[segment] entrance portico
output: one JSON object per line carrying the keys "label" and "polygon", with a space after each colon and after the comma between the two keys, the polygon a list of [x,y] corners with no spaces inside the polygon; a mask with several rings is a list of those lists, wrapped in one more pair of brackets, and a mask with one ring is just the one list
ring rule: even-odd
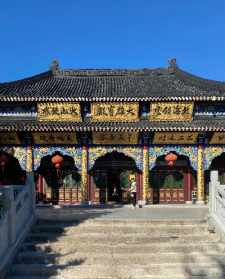
{"label": "entrance portico", "polygon": [[[10,153],[13,149],[13,156],[18,159],[21,169],[38,173],[42,158],[59,152],[61,157],[70,156],[75,163],[77,175],[81,178],[75,188],[68,177],[63,174],[59,189],[59,198],[60,202],[79,203],[97,203],[115,200],[122,202],[128,199],[125,191],[131,180],[135,180],[138,192],[138,202],[142,204],[163,203],[206,202],[207,171],[213,159],[225,151],[225,86],[224,82],[208,81],[194,76],[182,70],[178,66],[174,58],[167,68],[130,70],[65,70],[61,69],[57,60],[52,64],[49,71],[23,80],[0,84],[0,151]],[[46,176],[39,173],[42,177],[37,179],[37,188],[42,197],[44,186],[52,188]],[[62,172],[60,163],[55,163],[55,173]],[[50,167],[46,165],[44,172],[53,167],[55,162],[51,162]],[[4,158],[0,158],[0,166],[4,168]],[[119,158],[115,158],[117,153],[122,154]],[[5,177],[2,177],[0,183],[4,183]],[[54,93],[49,89],[55,88]],[[159,162],[159,157],[164,158]]]}

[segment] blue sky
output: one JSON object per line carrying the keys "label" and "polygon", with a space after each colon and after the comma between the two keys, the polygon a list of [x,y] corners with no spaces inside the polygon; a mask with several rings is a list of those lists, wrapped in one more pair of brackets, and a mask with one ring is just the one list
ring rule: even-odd
{"label": "blue sky", "polygon": [[225,0],[103,0],[1,0],[0,11],[0,82],[18,79],[39,73],[48,70],[50,62],[55,58],[59,60],[62,68],[119,68],[166,67],[168,59],[176,57],[180,68],[206,78],[225,81]]}

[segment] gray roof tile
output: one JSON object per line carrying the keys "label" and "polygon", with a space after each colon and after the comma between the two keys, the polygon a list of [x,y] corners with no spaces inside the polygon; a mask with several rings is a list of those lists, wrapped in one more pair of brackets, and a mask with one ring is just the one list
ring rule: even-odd
{"label": "gray roof tile", "polygon": [[202,98],[203,101],[213,97],[225,99],[225,83],[217,81],[206,80],[192,75],[181,70],[175,67],[175,68],[131,70],[61,70],[51,71],[29,78],[13,82],[0,84],[0,101],[28,101],[59,100],[63,101],[98,100],[104,100],[105,97],[109,100],[152,100],[163,99],[167,100],[188,99]]}
{"label": "gray roof tile", "polygon": [[143,120],[136,122],[123,123],[117,122],[93,122],[87,121],[75,123],[76,122],[51,122],[25,121],[15,121],[10,120],[6,121],[0,120],[0,131],[225,131],[225,124],[224,120],[220,119],[213,119],[209,120],[194,120],[190,122],[186,121],[172,122],[167,121],[163,122]]}

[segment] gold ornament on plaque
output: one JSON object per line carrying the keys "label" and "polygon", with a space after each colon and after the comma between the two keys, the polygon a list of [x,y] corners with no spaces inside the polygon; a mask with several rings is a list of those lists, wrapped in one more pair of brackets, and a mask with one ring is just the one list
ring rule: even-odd
{"label": "gold ornament on plaque", "polygon": [[110,121],[125,122],[138,121],[139,117],[139,105],[137,102],[123,103],[115,102],[103,103],[97,102],[91,104],[92,120],[93,121]]}
{"label": "gold ornament on plaque", "polygon": [[71,102],[71,103],[66,102],[62,102],[60,103],[38,103],[38,120],[41,121],[73,121],[77,122],[81,121],[80,104]]}
{"label": "gold ornament on plaque", "polygon": [[209,143],[212,144],[225,144],[225,132],[218,132],[214,133]]}
{"label": "gold ornament on plaque", "polygon": [[76,144],[77,142],[77,140],[75,132],[74,133],[56,132],[50,132],[42,133],[36,132],[31,135],[33,135],[34,143],[39,144]]}
{"label": "gold ornament on plaque", "polygon": [[1,146],[3,143],[4,145],[7,144],[19,144],[21,143],[19,138],[17,134],[18,133],[13,133],[7,132],[5,133],[0,133],[0,142]]}
{"label": "gold ornament on plaque", "polygon": [[154,102],[150,104],[150,120],[153,121],[191,121],[193,117],[193,112],[194,104],[191,102],[184,102],[180,103],[176,102]]}
{"label": "gold ornament on plaque", "polygon": [[138,133],[130,132],[117,132],[113,133],[97,132],[93,132],[93,143],[96,144],[137,144],[138,142]]}
{"label": "gold ornament on plaque", "polygon": [[169,133],[163,132],[157,132],[156,134],[155,132],[153,143],[158,144],[193,144],[197,142],[198,133],[194,132],[190,133],[191,132],[173,132]]}

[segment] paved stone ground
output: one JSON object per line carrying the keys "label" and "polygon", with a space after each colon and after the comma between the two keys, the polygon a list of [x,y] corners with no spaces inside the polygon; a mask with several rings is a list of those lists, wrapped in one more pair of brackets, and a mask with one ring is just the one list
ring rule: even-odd
{"label": "paved stone ground", "polygon": [[[204,205],[160,205],[156,206],[155,205],[151,206],[147,206],[142,208],[134,208],[131,206],[120,206],[102,207],[98,206],[94,207],[66,206],[59,206],[49,207],[49,210],[53,211],[57,216],[58,212],[67,214],[71,211],[71,215],[75,214],[81,218],[89,218],[112,219],[147,219],[151,220],[160,219],[176,219],[180,220],[187,219],[206,220],[208,213],[208,206]],[[40,214],[45,210],[46,213],[46,207],[38,207],[37,213]]]}

